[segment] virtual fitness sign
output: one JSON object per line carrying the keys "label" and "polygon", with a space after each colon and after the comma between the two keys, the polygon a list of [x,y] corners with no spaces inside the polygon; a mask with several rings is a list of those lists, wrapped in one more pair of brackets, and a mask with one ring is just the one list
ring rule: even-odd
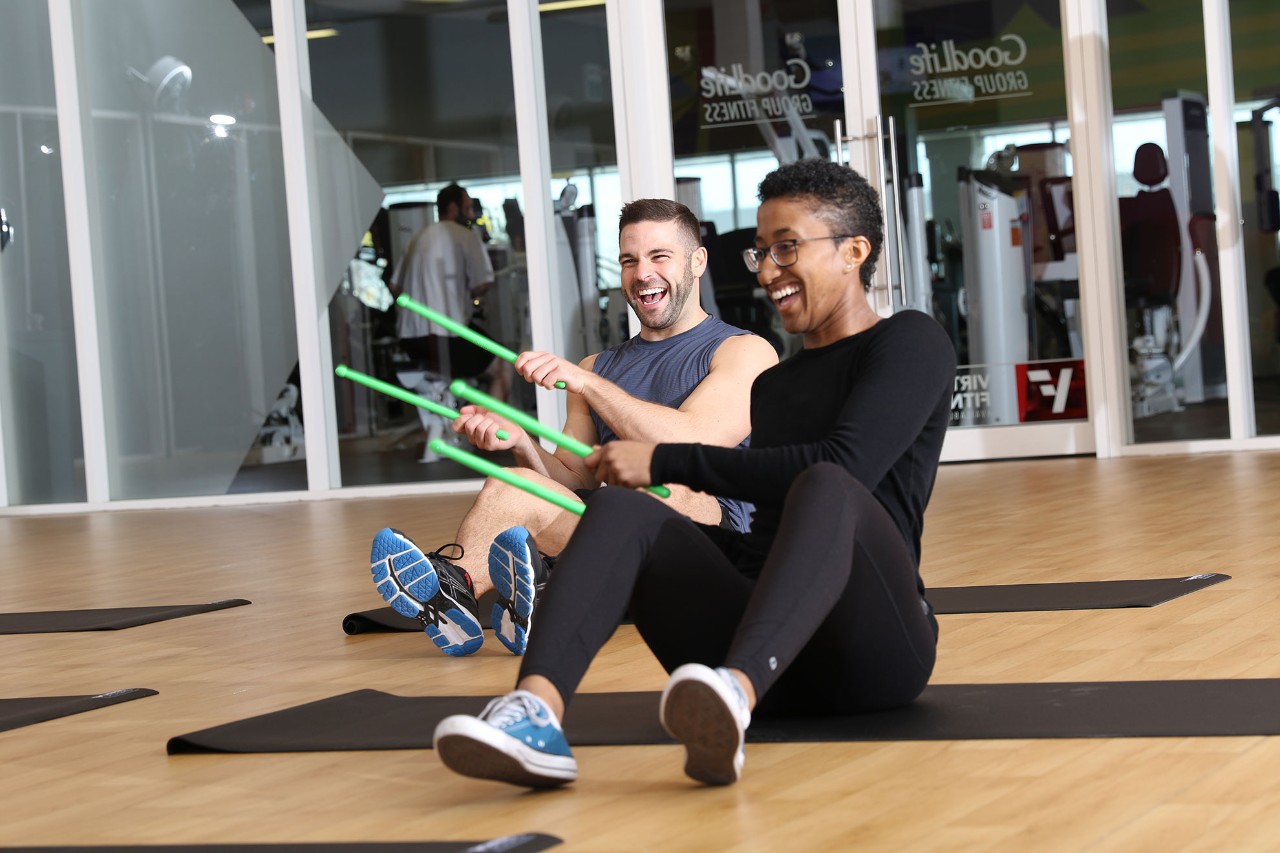
{"label": "virtual fitness sign", "polygon": [[1026,59],[1028,51],[1026,41],[1019,35],[1008,33],[989,45],[960,48],[950,39],[937,43],[916,43],[914,52],[907,59],[911,79],[913,106],[1031,96],[1027,73],[1020,67]]}
{"label": "virtual fitness sign", "polygon": [[702,67],[700,84],[702,128],[726,127],[765,121],[778,121],[794,116],[802,120],[814,116],[814,107],[811,97],[806,91],[812,79],[811,68],[805,60],[794,58],[787,60],[785,68],[772,71],[748,72],[737,62],[728,68],[709,66]]}

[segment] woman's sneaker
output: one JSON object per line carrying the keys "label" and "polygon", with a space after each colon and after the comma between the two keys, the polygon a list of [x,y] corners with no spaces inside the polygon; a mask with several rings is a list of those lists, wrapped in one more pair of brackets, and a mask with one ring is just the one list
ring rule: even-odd
{"label": "woman's sneaker", "polygon": [[660,719],[665,730],[686,748],[685,774],[707,785],[730,785],[740,778],[745,757],[744,736],[750,721],[747,699],[738,682],[728,670],[690,663],[683,665],[673,671],[662,694],[660,705]]}
{"label": "woman's sneaker", "polygon": [[533,538],[525,528],[517,525],[500,533],[490,546],[488,562],[490,578],[499,597],[491,610],[491,624],[499,641],[513,654],[522,655],[526,648],[539,582],[536,576],[542,560]]}
{"label": "woman's sneaker", "polygon": [[392,528],[384,528],[374,538],[371,551],[371,572],[378,591],[386,602],[401,615],[419,620],[430,639],[446,654],[453,656],[471,655],[484,643],[478,607],[470,577],[466,572],[436,551],[425,555],[408,536]]}
{"label": "woman's sneaker", "polygon": [[538,697],[528,691],[517,690],[491,701],[479,716],[453,715],[442,720],[435,729],[433,744],[443,763],[450,769],[462,775],[536,788],[556,787],[574,781],[577,775],[577,766],[556,716]]}

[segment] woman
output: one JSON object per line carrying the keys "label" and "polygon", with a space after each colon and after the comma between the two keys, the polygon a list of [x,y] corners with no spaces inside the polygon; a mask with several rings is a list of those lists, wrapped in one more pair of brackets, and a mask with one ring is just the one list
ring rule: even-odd
{"label": "woman", "polygon": [[[465,775],[536,787],[558,786],[576,778],[576,764],[558,722],[591,661],[628,610],[642,637],[671,675],[658,709],[665,729],[686,746],[686,774],[706,784],[731,784],[742,773],[744,733],[752,715],[857,713],[903,705],[918,696],[932,672],[938,630],[918,572],[923,516],[933,485],[950,409],[956,354],[941,327],[924,313],[906,311],[883,320],[866,297],[882,241],[880,206],[875,192],[859,174],[829,162],[809,160],[782,166],[761,181],[756,246],[743,254],[789,331],[803,335],[803,350],[760,375],[752,386],[752,445],[749,449],[613,441],[586,460],[601,480],[617,486],[596,492],[561,558],[543,601],[515,691],[493,701],[479,717],[454,716],[440,722],[434,744],[446,766]],[[696,525],[635,488],[667,481],[755,503],[751,532],[742,534]]]}

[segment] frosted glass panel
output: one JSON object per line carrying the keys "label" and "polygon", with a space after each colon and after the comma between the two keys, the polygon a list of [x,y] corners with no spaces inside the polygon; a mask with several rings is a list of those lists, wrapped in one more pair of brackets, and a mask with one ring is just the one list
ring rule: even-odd
{"label": "frosted glass panel", "polygon": [[247,454],[256,445],[297,360],[278,108],[273,56],[231,1],[120,0],[109,4],[86,2],[75,7],[87,47],[82,76],[92,118],[86,129],[92,222],[99,261],[97,279],[107,437],[112,499],[225,493]]}
{"label": "frosted glass panel", "polygon": [[62,181],[47,9],[43,0],[6,0],[0,4],[0,208],[4,222],[0,236],[0,437],[4,441],[0,476],[5,502],[12,505],[82,501],[86,498]]}

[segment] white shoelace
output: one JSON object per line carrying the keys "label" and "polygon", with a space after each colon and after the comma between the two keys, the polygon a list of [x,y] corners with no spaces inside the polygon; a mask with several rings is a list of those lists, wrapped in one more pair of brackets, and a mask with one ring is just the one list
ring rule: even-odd
{"label": "white shoelace", "polygon": [[479,716],[479,718],[498,728],[504,728],[519,721],[522,717],[540,721],[549,720],[551,716],[540,699],[528,691],[518,690],[491,700]]}

